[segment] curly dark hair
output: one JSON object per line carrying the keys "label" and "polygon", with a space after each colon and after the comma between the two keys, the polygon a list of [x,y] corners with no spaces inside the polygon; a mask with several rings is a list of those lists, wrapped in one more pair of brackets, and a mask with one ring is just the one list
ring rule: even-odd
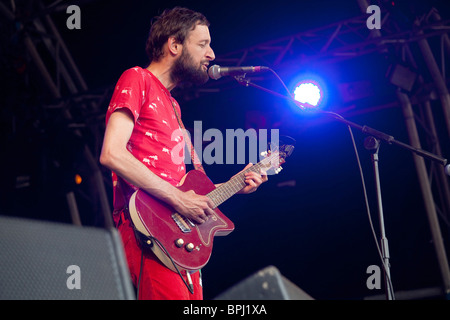
{"label": "curly dark hair", "polygon": [[154,18],[146,44],[146,52],[151,62],[160,60],[164,53],[163,48],[169,37],[174,37],[178,43],[183,44],[189,32],[195,28],[197,24],[204,25],[209,27],[210,23],[203,14],[186,8],[178,7],[166,10],[159,16]]}

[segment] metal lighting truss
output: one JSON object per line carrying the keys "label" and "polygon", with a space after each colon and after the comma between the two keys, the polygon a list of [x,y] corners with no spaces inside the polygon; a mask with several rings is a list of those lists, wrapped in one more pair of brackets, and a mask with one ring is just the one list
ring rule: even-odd
{"label": "metal lighting truss", "polygon": [[[109,92],[95,94],[89,91],[86,83],[73,58],[52,19],[51,14],[58,11],[65,10],[67,6],[61,5],[58,0],[52,5],[46,6],[40,1],[23,1],[15,5],[15,1],[10,1],[10,7],[0,1],[0,13],[6,20],[14,33],[10,36],[11,41],[18,38],[22,42],[25,54],[35,69],[27,67],[27,72],[31,73],[29,83],[36,83],[43,86],[44,90],[38,89],[41,100],[50,101],[39,107],[37,123],[45,123],[44,119],[54,117],[49,125],[53,125],[60,119],[70,132],[82,142],[83,157],[90,172],[93,194],[83,195],[97,205],[107,227],[113,227],[110,208],[103,177],[97,160],[99,155],[99,143],[103,134],[100,130],[104,112],[100,107],[105,99],[109,99]],[[81,224],[74,190],[67,190],[66,199],[73,224]],[[92,139],[96,144],[90,145]],[[19,96],[17,100],[23,99]],[[44,131],[49,128],[42,128]]]}

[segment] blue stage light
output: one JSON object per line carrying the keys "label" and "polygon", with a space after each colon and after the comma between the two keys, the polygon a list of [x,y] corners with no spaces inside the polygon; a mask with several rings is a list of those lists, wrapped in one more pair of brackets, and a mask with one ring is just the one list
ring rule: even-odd
{"label": "blue stage light", "polygon": [[294,90],[294,99],[301,103],[300,107],[305,108],[318,108],[323,98],[323,93],[319,85],[316,81],[308,80],[303,80],[297,84]]}

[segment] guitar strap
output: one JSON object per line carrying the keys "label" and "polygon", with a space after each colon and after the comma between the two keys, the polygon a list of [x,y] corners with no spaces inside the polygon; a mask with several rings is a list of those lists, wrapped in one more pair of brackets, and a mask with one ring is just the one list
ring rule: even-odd
{"label": "guitar strap", "polygon": [[[204,169],[198,157],[189,135],[183,123],[175,105],[173,97],[168,97],[172,104],[173,109],[180,127],[182,131],[185,142],[190,151],[191,159],[195,169],[200,171],[206,174]],[[123,218],[129,218],[128,207],[128,202],[131,196],[135,190],[131,190],[131,189],[123,179],[119,176],[117,176],[117,183],[119,188],[122,192],[122,194],[125,204],[124,208],[125,212],[122,212],[118,222],[117,226],[121,223]],[[126,216],[124,217],[121,216],[125,213]]]}
{"label": "guitar strap", "polygon": [[175,105],[174,101],[172,97],[170,97],[172,104],[173,109],[177,118],[177,120],[182,131],[185,142],[189,150],[191,158],[193,164],[195,169],[200,171],[206,174],[204,169],[193,145],[189,135],[183,123]]}
{"label": "guitar strap", "polygon": [[[182,132],[185,142],[189,149],[192,162],[196,170],[199,170],[205,173],[203,166],[199,160],[192,143],[189,135],[187,132],[179,114],[177,111],[173,98],[169,97],[178,122]],[[131,225],[135,234],[137,242],[141,249],[141,257],[140,268],[137,286],[137,296],[139,299],[139,294],[142,277],[144,257],[144,251],[154,244],[152,242],[158,239],[148,237],[137,230],[132,222]],[[117,183],[119,188],[122,192],[123,198],[124,196],[125,205],[116,224],[117,229],[127,218],[131,223],[132,221],[129,215],[129,205],[128,207],[130,197],[133,192],[127,185],[123,179],[119,176],[117,176]],[[174,263],[174,265],[177,270],[179,275],[189,291],[193,294],[194,290],[190,274],[198,271],[186,271],[187,283],[178,269]],[[201,280],[201,272],[200,274],[200,282]]]}

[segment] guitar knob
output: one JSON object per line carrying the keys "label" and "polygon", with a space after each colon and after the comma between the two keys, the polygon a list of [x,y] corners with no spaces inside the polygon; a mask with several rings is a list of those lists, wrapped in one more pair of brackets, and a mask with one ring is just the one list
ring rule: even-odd
{"label": "guitar knob", "polygon": [[185,247],[188,252],[191,252],[194,248],[194,244],[192,243],[188,243]]}
{"label": "guitar knob", "polygon": [[179,248],[181,248],[184,244],[184,240],[180,238],[175,241],[175,245]]}

